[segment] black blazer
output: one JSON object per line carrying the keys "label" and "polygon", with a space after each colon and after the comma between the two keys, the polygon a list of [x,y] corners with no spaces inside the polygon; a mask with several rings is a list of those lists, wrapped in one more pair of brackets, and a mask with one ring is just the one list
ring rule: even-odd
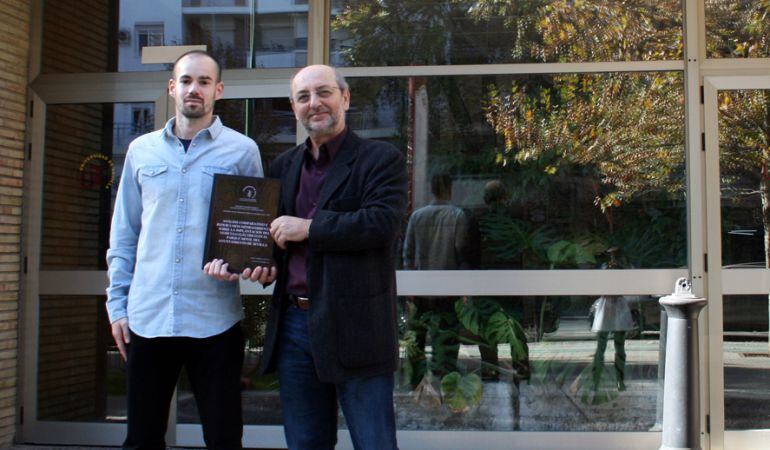
{"label": "black blazer", "polygon": [[[395,272],[397,247],[407,201],[407,176],[404,155],[390,144],[361,138],[350,130],[330,166],[321,190],[316,213],[309,230],[307,276],[310,301],[309,331],[312,350],[318,377],[325,382],[341,382],[355,377],[375,375],[395,371],[398,363],[398,349]],[[295,215],[295,202],[304,155],[304,144],[282,153],[270,166],[269,177],[281,179],[281,198],[278,215]],[[274,371],[277,330],[282,311],[280,300],[284,293],[287,273],[287,253],[276,246],[275,256],[279,271],[270,308],[260,369],[263,373]]]}

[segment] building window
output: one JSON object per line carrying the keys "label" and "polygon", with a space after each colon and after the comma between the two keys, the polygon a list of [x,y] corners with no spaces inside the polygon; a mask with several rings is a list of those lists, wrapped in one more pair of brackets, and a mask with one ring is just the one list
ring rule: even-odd
{"label": "building window", "polygon": [[141,55],[142,48],[152,46],[160,46],[164,45],[164,24],[146,24],[144,25],[136,25],[137,51]]}
{"label": "building window", "polygon": [[144,107],[137,107],[132,109],[132,134],[143,134],[152,131],[154,127],[154,116],[152,108]]}

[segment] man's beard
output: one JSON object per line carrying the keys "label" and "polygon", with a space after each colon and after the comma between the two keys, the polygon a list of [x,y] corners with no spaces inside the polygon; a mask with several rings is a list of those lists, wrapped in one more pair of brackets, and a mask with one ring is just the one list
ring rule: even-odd
{"label": "man's beard", "polygon": [[200,103],[195,106],[188,106],[187,104],[183,103],[181,112],[183,116],[189,119],[195,119],[203,117],[206,115],[205,101],[201,98],[196,98],[196,100],[200,100]]}
{"label": "man's beard", "polygon": [[338,123],[338,118],[329,112],[329,116],[327,120],[321,123],[311,123],[308,117],[303,121],[303,125],[309,135],[314,136],[323,136],[329,134],[335,130]]}

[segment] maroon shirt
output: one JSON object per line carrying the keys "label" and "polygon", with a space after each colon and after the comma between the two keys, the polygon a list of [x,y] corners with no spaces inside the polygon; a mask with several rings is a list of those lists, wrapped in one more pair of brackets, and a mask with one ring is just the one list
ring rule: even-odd
{"label": "maroon shirt", "polygon": [[[297,194],[295,198],[295,214],[297,218],[312,219],[315,215],[321,188],[332,162],[347,134],[347,126],[342,132],[320,147],[318,160],[314,160],[311,151],[311,143],[309,137],[304,144],[304,162],[302,166]],[[306,267],[309,253],[308,242],[307,240],[300,242],[290,242],[288,249],[288,273],[286,289],[286,293],[301,296],[307,296],[308,292]]]}

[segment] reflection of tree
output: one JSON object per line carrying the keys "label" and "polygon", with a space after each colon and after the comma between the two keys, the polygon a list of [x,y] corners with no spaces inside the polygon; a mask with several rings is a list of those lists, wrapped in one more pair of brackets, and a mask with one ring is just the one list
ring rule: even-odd
{"label": "reflection of tree", "polygon": [[[486,164],[481,173],[524,173],[531,184],[543,186],[543,179],[560,171],[575,178],[592,177],[596,203],[604,213],[611,233],[615,225],[611,207],[621,205],[633,197],[656,192],[681,194],[683,181],[683,94],[680,74],[657,74],[563,75],[548,77],[517,77],[508,87],[501,84],[498,77],[484,76],[481,90],[468,89],[462,77],[440,77],[429,81],[431,108],[449,112],[440,116],[454,121],[456,134],[450,143],[431,138],[431,156],[440,155],[457,170]],[[334,21],[334,27],[354,37],[353,44],[343,51],[350,65],[385,65],[393,63],[445,64],[458,62],[545,61],[649,60],[681,58],[681,2],[674,0],[651,2],[645,0],[605,1],[532,0],[517,2],[493,0],[437,2],[402,2],[351,0]],[[471,125],[477,122],[479,110],[485,112],[487,122],[505,142],[505,149],[493,149],[498,145],[485,128]],[[528,169],[539,167],[539,175]],[[477,60],[467,59],[473,53]]]}
{"label": "reflection of tree", "polygon": [[[487,119],[505,139],[506,149],[497,159],[505,163],[510,159],[520,162],[547,159],[547,173],[554,173],[563,165],[581,166],[593,174],[604,188],[595,187],[595,202],[606,215],[610,233],[615,229],[611,209],[636,196],[651,192],[681,192],[684,136],[682,83],[679,74],[658,73],[648,74],[621,73],[610,75],[559,75],[553,77],[552,86],[532,89],[516,81],[504,92],[493,90],[487,102]],[[556,56],[567,61],[675,59],[681,57],[680,2],[672,0],[651,3],[643,0],[613,2],[556,0],[543,7],[537,14],[543,37],[541,44],[532,45],[547,61]]]}
{"label": "reflection of tree", "polygon": [[[682,199],[684,123],[683,86],[681,73],[617,73],[518,77],[506,85],[494,76],[482,77],[482,89],[469,89],[462,77],[438,77],[427,82],[432,110],[447,111],[431,121],[455,120],[454,144],[431,135],[431,155],[443,155],[445,163],[456,168],[485,173],[526,175],[530,186],[544,187],[549,179],[567,175],[591,181],[596,206],[603,212],[610,235],[619,231],[619,210],[632,199],[647,199],[657,195]],[[337,30],[352,37],[342,54],[350,65],[489,63],[493,62],[674,60],[683,58],[682,9],[680,0],[623,0],[608,2],[597,0],[527,0],[514,2],[499,0],[397,1],[350,0],[332,23]],[[770,55],[770,0],[738,1],[706,0],[709,54],[718,49],[740,57],[761,57]],[[744,173],[764,165],[768,154],[768,94],[742,93],[720,99],[721,118],[725,124],[723,168],[740,167]],[[494,149],[494,159],[488,159],[479,148],[499,146],[482,128],[466,126],[475,122],[480,107],[504,145]],[[755,188],[762,196],[763,224],[770,231],[770,195],[765,178],[755,177]],[[739,187],[738,180],[724,179],[733,190],[753,190]],[[766,253],[770,262],[770,240],[767,236]],[[483,103],[474,100],[481,92]],[[623,213],[624,228],[629,214]]]}
{"label": "reflection of tree", "polygon": [[748,57],[753,58],[770,56],[770,0],[739,1],[735,0],[705,0],[706,13],[707,55],[714,57]]}
{"label": "reflection of tree", "polygon": [[595,187],[595,203],[605,212],[611,233],[613,224],[610,208],[619,206],[635,196],[653,192],[681,192],[683,185],[683,102],[681,78],[675,73],[638,74],[625,73],[610,75],[556,75],[552,83],[558,90],[550,88],[532,89],[522,88],[515,80],[509,92],[492,91],[487,103],[487,119],[505,139],[505,149],[497,156],[500,163],[537,161],[546,162],[545,173],[555,174],[561,167],[582,167],[605,188]]}
{"label": "reflection of tree", "polygon": [[[770,90],[758,91],[735,91],[719,94],[719,105],[720,174],[723,192],[734,198],[759,195],[761,203],[761,219],[764,230],[764,244],[765,266],[770,268],[770,185],[768,171],[768,161],[770,157]],[[730,2],[723,0],[706,0],[707,16],[707,55],[754,58],[770,56],[770,0],[758,0],[751,2]]]}
{"label": "reflection of tree", "polygon": [[507,0],[393,1],[349,0],[333,22],[333,27],[354,38],[354,43],[342,49],[342,55],[350,65],[386,65],[467,64],[548,61],[647,60],[667,58],[681,54],[681,5],[679,0],[621,0],[610,2],[598,0],[521,0],[513,2]]}
{"label": "reflection of tree", "polygon": [[[508,58],[511,43],[510,36],[529,34],[534,36],[533,25],[526,12],[542,4],[542,0],[527,0],[512,2],[516,6],[506,6],[508,17],[502,14],[474,21],[471,13],[478,2],[451,0],[398,1],[350,0],[333,21],[332,27],[355,39],[352,45],[343,47],[341,53],[349,65],[427,65],[483,63],[500,62]],[[529,55],[518,55],[526,60]]]}

